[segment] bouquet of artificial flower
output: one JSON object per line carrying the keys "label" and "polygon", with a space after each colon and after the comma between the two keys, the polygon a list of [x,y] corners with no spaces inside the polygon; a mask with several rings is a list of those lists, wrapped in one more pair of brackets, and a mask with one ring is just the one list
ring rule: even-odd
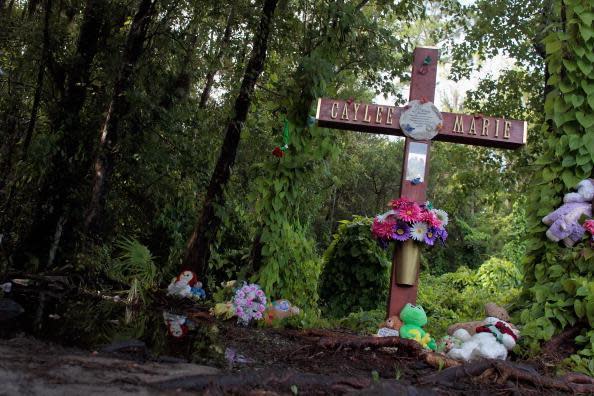
{"label": "bouquet of artificial flower", "polygon": [[433,208],[430,202],[420,205],[406,198],[400,198],[390,202],[391,210],[375,218],[371,229],[374,237],[384,244],[391,241],[406,241],[410,239],[433,246],[436,240],[444,243],[447,238],[448,234],[445,227],[448,223],[448,216],[446,212],[440,209]]}
{"label": "bouquet of artificial flower", "polygon": [[233,300],[233,304],[235,309],[235,313],[238,317],[238,322],[247,325],[252,319],[259,320],[263,319],[263,315],[266,308],[267,299],[264,293],[257,284],[249,284],[244,283],[242,287],[236,290]]}

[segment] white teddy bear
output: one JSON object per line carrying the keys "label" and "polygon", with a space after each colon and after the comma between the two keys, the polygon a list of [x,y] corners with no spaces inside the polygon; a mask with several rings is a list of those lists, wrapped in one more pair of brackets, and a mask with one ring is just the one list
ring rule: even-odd
{"label": "white teddy bear", "polygon": [[509,323],[494,317],[489,317],[485,319],[485,325],[477,327],[476,334],[471,336],[465,329],[459,329],[454,332],[453,336],[462,342],[461,346],[451,349],[447,354],[447,356],[454,359],[469,361],[482,358],[497,359],[506,360],[508,351],[514,347],[519,336],[519,331]]}

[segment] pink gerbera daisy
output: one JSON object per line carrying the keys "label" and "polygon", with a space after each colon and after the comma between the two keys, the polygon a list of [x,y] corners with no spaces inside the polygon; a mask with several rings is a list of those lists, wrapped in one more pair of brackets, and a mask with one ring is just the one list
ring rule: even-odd
{"label": "pink gerbera daisy", "polygon": [[421,210],[417,203],[412,203],[399,209],[398,212],[398,217],[402,220],[408,222],[416,222],[420,220]]}
{"label": "pink gerbera daisy", "polygon": [[436,228],[440,228],[442,224],[440,220],[433,212],[429,211],[424,211],[421,215],[421,221],[423,221],[427,223],[430,227]]}
{"label": "pink gerbera daisy", "polygon": [[380,221],[376,218],[373,223],[371,228],[372,233],[376,238],[381,239],[387,240],[391,239],[394,232],[394,226],[397,224],[393,221],[388,220],[384,221]]}
{"label": "pink gerbera daisy", "polygon": [[390,201],[389,205],[395,210],[397,210],[410,205],[414,203],[414,202],[407,198],[403,197]]}

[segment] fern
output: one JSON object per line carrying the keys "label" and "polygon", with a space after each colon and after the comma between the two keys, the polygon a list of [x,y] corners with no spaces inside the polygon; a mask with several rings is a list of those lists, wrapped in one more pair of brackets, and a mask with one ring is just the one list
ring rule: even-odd
{"label": "fern", "polygon": [[125,237],[116,243],[116,247],[121,250],[120,256],[112,261],[107,271],[108,278],[124,284],[130,285],[130,294],[129,299],[137,300],[138,296],[143,297],[146,291],[156,286],[160,281],[160,274],[154,262],[154,258],[149,249],[137,240]]}

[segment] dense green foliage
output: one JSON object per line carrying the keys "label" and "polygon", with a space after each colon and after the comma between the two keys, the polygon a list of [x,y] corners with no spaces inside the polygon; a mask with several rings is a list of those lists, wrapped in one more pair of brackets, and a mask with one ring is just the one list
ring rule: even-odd
{"label": "dense green foliage", "polygon": [[548,90],[545,103],[546,121],[542,126],[541,133],[546,137],[543,154],[537,162],[540,167],[529,202],[530,236],[524,270],[526,280],[524,297],[528,303],[522,312],[521,319],[526,324],[524,331],[528,345],[537,350],[540,342],[548,340],[568,326],[578,326],[584,330],[576,340],[581,346],[577,354],[572,357],[572,362],[580,370],[593,375],[594,333],[591,329],[594,324],[594,303],[592,299],[594,288],[592,266],[594,259],[591,248],[587,243],[580,243],[570,249],[548,241],[544,235],[546,228],[541,222],[541,218],[560,205],[564,193],[571,191],[581,179],[591,177],[594,164],[594,71],[594,8],[590,1],[564,1],[554,5],[550,10],[555,21],[543,41],[546,47],[547,59]]}
{"label": "dense green foliage", "polygon": [[324,255],[324,266],[321,279],[320,294],[325,311],[330,315],[339,316],[345,316],[354,311],[376,309],[386,304],[391,265],[387,251],[381,248],[377,242],[372,238],[370,229],[372,220],[370,218],[356,217],[351,221],[342,221],[335,236],[333,241]]}

